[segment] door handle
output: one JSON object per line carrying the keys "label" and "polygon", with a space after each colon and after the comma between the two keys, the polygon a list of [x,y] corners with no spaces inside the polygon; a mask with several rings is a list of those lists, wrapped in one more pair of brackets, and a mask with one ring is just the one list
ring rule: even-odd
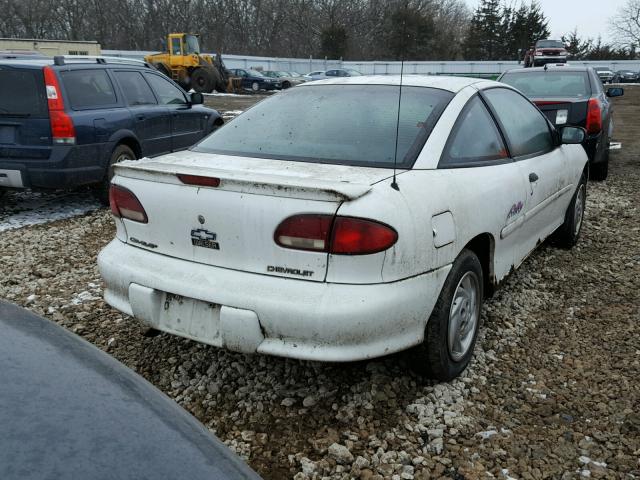
{"label": "door handle", "polygon": [[145,116],[140,114],[136,116],[137,120],[144,120],[145,118]]}
{"label": "door handle", "polygon": [[538,175],[535,172],[531,172],[529,175],[529,180],[532,184],[533,183],[539,180],[539,179]]}

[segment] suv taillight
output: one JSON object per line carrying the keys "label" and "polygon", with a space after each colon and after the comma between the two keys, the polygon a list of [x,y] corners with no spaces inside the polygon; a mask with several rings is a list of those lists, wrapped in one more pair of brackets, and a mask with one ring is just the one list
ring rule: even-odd
{"label": "suv taillight", "polygon": [[111,210],[114,216],[131,220],[141,223],[148,223],[148,218],[146,212],[137,197],[129,190],[119,185],[111,184],[109,192],[109,201]]}
{"label": "suv taillight", "polygon": [[49,66],[44,66],[44,78],[49,111],[52,136],[52,140],[54,144],[72,145],[76,142],[74,125],[70,117],[64,110],[64,104],[59,83],[54,71]]}
{"label": "suv taillight", "polygon": [[599,100],[595,98],[591,98],[588,103],[587,115],[586,124],[586,130],[588,134],[596,134],[600,132],[602,127],[601,105]]}
{"label": "suv taillight", "polygon": [[336,216],[321,214],[303,214],[286,218],[277,228],[274,235],[275,242],[282,247],[291,249],[324,252],[343,255],[358,255],[371,254],[383,251],[394,245],[398,238],[397,232],[389,226],[376,221],[360,218]]}

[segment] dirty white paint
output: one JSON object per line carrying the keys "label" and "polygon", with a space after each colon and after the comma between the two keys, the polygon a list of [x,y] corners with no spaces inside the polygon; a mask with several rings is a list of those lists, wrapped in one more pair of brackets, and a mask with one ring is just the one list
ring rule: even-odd
{"label": "dirty white paint", "polygon": [[[490,244],[490,274],[496,282],[521,263],[537,244],[561,225],[588,158],[580,145],[562,145],[538,157],[465,168],[438,169],[438,163],[448,138],[466,103],[482,89],[505,85],[472,79],[406,78],[407,85],[444,87],[456,94],[438,122],[412,170],[397,172],[398,191],[390,186],[391,169],[293,162],[189,152],[117,165],[114,182],[136,193],[150,220],[145,224],[129,220],[119,221],[118,237],[100,254],[99,265],[107,287],[105,299],[126,313],[137,312],[148,321],[162,305],[167,292],[202,302],[192,311],[205,312],[208,304],[233,308],[248,335],[243,336],[220,319],[213,330],[200,329],[201,318],[192,318],[196,328],[183,330],[184,316],[161,315],[162,321],[153,323],[163,330],[240,351],[253,351],[298,358],[331,361],[357,360],[383,355],[415,345],[423,340],[425,325],[456,257],[474,239],[482,235]],[[285,218],[305,212],[371,219],[391,226],[399,234],[396,243],[385,251],[368,255],[339,255],[282,248],[274,242],[274,231]],[[219,187],[198,187],[181,184],[178,173],[220,178]],[[192,242],[193,231],[217,241],[219,248],[202,248]],[[383,83],[382,76],[364,79],[331,80],[326,83]],[[145,295],[131,294],[130,285],[138,285]],[[530,181],[531,172],[537,173],[537,180]],[[395,85],[398,79],[385,79]]]}

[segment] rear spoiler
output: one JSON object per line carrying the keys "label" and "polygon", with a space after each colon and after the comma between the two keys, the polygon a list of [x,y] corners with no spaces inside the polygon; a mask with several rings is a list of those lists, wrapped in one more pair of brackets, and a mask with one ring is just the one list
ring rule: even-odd
{"label": "rear spoiler", "polygon": [[198,166],[180,165],[158,162],[148,159],[141,161],[126,161],[114,165],[114,179],[117,183],[115,176],[165,183],[184,185],[177,175],[192,175],[220,179],[218,187],[194,187],[198,188],[212,188],[243,193],[327,201],[340,201],[353,200],[363,196],[371,190],[371,185],[350,182],[330,181],[294,176],[261,173],[257,174],[249,171],[238,171]]}

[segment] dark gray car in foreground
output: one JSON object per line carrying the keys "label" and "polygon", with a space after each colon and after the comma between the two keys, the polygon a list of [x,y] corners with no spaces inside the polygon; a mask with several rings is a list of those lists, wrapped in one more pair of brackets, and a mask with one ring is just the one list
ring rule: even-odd
{"label": "dark gray car in foreground", "polygon": [[190,415],[149,383],[105,353],[55,324],[8,303],[0,301],[0,474],[1,480],[54,479],[71,479],[94,480],[100,479],[139,480],[259,479],[260,477]]}

